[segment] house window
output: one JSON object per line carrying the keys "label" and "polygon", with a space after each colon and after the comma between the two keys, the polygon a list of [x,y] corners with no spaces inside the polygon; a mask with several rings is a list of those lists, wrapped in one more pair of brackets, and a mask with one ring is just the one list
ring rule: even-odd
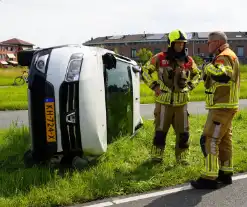
{"label": "house window", "polygon": [[136,49],[131,49],[131,58],[135,58],[136,56]]}
{"label": "house window", "polygon": [[197,51],[198,54],[200,54],[200,48],[198,48]]}
{"label": "house window", "polygon": [[244,56],[244,47],[243,46],[239,46],[238,48],[237,46],[237,56],[242,57]]}

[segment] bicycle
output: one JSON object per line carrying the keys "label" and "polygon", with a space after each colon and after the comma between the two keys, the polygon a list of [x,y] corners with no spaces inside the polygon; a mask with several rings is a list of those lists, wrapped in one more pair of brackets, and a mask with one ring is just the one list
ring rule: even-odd
{"label": "bicycle", "polygon": [[24,83],[28,83],[28,72],[27,71],[23,71],[21,76],[17,76],[14,80],[13,86],[14,85],[23,85]]}

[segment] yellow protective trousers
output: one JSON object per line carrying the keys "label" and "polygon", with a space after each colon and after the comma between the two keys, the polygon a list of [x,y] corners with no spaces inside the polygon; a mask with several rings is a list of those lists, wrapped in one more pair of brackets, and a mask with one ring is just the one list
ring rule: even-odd
{"label": "yellow protective trousers", "polygon": [[[171,125],[172,125],[176,135],[175,155],[177,159],[186,159],[188,154],[189,146],[189,122],[188,117],[187,104],[186,104],[182,106],[178,106],[166,105],[159,103],[156,102],[154,113],[155,119],[155,135],[153,141],[153,145],[157,150],[161,152],[161,157],[163,154],[163,152],[166,144],[166,140],[167,134]],[[155,153],[153,153],[154,155],[155,157]]]}
{"label": "yellow protective trousers", "polygon": [[221,170],[227,173],[233,173],[232,152],[232,121],[238,109],[229,109],[223,108],[225,109],[209,109],[207,119],[202,136],[201,135],[200,143],[202,151],[204,155],[204,170],[201,176],[208,179],[216,179],[218,176],[218,171]]}

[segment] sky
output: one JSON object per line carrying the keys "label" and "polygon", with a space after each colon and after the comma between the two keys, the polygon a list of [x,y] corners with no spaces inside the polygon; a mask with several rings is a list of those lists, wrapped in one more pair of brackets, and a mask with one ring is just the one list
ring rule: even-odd
{"label": "sky", "polygon": [[0,42],[12,38],[18,38],[32,43],[38,47],[47,47],[65,44],[80,44],[94,37],[126,34],[149,33],[166,33],[174,29],[181,29],[186,32],[207,32],[215,30],[232,31],[247,31],[247,25],[244,20],[246,13],[247,1],[241,0],[228,1],[226,0],[209,0],[205,1],[193,0],[179,0],[175,1],[161,0],[79,0],[0,0],[0,12],[1,16],[0,29]]}

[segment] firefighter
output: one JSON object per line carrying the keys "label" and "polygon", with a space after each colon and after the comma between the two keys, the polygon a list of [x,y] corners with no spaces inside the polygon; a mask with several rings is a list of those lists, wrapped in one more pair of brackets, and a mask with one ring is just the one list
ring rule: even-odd
{"label": "firefighter", "polygon": [[168,41],[168,48],[166,52],[161,52],[153,56],[144,66],[142,72],[142,76],[144,81],[148,86],[151,89],[155,92],[156,99],[154,113],[155,121],[155,132],[153,140],[153,144],[151,152],[153,161],[158,162],[163,162],[163,155],[166,144],[166,137],[171,124],[176,134],[175,155],[177,162],[185,165],[189,164],[188,160],[189,148],[189,126],[187,104],[189,100],[189,92],[197,86],[200,76],[200,72],[196,64],[192,58],[186,54],[185,48],[187,40],[186,34],[180,30],[175,30],[169,33],[167,43]]}
{"label": "firefighter", "polygon": [[229,48],[229,44],[227,42],[227,36],[222,32],[213,32],[209,34],[208,41],[208,46],[209,52],[215,55],[215,56],[211,63],[207,64],[204,69],[204,73],[203,78],[205,87],[206,99],[206,107],[208,110],[208,114],[207,119],[200,141],[201,148],[204,156],[205,164],[204,170],[200,178],[195,181],[191,181],[191,185],[195,188],[200,189],[215,189],[223,185],[231,184],[232,182],[233,169],[232,156],[232,121],[238,109],[239,104],[240,82],[240,76],[239,61],[235,53]]}

